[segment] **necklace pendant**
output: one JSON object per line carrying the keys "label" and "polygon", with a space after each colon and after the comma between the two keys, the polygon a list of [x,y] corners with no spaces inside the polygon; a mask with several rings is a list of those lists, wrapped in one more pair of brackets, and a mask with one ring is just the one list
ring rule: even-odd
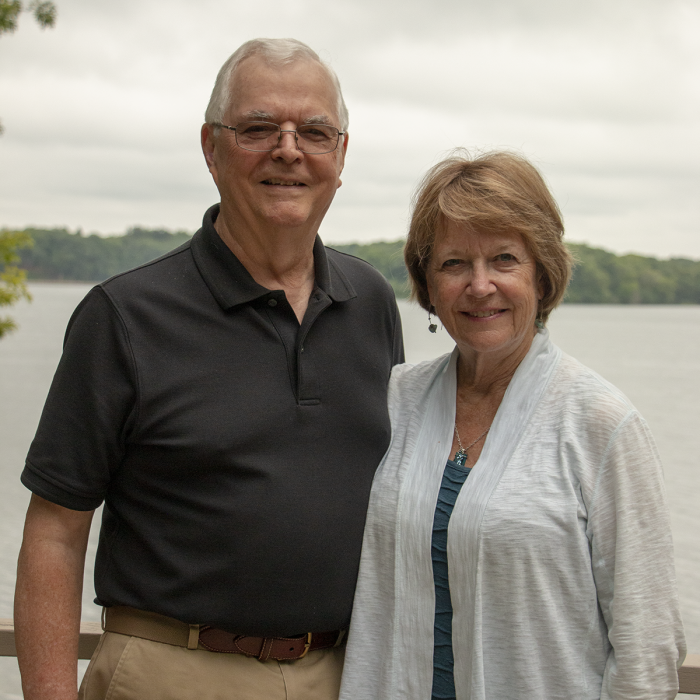
{"label": "necklace pendant", "polygon": [[460,447],[455,454],[453,460],[456,464],[460,466],[464,466],[468,457],[467,453],[464,449]]}

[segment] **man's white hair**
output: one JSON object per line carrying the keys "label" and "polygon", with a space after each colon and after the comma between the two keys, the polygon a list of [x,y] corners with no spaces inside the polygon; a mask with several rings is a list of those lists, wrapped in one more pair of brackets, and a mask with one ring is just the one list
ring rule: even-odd
{"label": "man's white hair", "polygon": [[349,124],[348,110],[343,98],[339,80],[333,69],[319,57],[317,53],[305,44],[295,39],[271,39],[257,38],[244,43],[228,58],[219,71],[205,114],[205,121],[209,124],[222,123],[231,100],[232,83],[236,69],[242,61],[253,56],[260,56],[269,64],[275,66],[287,65],[300,60],[307,60],[316,62],[326,71],[334,86],[337,96],[337,110],[341,131],[346,131]]}

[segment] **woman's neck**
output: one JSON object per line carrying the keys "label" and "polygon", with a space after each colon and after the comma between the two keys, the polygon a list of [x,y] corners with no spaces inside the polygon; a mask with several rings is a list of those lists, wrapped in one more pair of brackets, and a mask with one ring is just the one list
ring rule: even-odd
{"label": "woman's neck", "polygon": [[[469,445],[491,426],[512,377],[529,350],[531,342],[520,345],[515,351],[506,355],[500,354],[497,358],[496,353],[460,352],[457,364],[457,382],[455,423],[463,446]],[[471,467],[477,462],[486,439],[481,439],[467,450],[468,456],[465,466]],[[455,433],[451,450],[453,455],[460,446],[459,442]]]}
{"label": "woman's neck", "polygon": [[534,328],[532,334],[528,336],[525,341],[520,343],[515,347],[504,352],[484,352],[460,347],[457,368],[457,376],[458,392],[467,395],[472,394],[476,397],[484,397],[494,394],[502,396],[520,364],[528,353],[536,333]]}

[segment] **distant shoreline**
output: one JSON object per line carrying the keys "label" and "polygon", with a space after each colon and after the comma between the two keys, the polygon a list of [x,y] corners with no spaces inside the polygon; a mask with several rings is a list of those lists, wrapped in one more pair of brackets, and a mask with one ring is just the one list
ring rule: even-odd
{"label": "distant shoreline", "polygon": [[[618,302],[612,301],[604,302],[572,301],[565,298],[562,304],[581,305],[630,306],[698,306],[700,302]],[[84,280],[50,279],[28,279],[27,281],[30,286],[35,285],[47,285],[51,284],[66,285],[74,285],[95,286],[106,280],[96,280],[92,281]],[[396,294],[397,300],[409,302],[408,295],[403,296]]]}
{"label": "distant shoreline", "polygon": [[[173,233],[162,230],[133,229],[121,236],[101,237],[97,235],[84,236],[61,229],[48,230],[26,229],[34,242],[33,247],[19,250],[20,266],[25,269],[30,282],[80,283],[93,284],[162,256],[190,240],[191,235],[184,231]],[[700,261],[682,258],[660,259],[633,254],[619,255],[583,244],[567,243],[577,263],[567,293],[565,303],[611,304],[700,304]],[[408,296],[408,276],[403,260],[404,239],[364,244],[328,245],[332,249],[364,259],[383,274],[400,299]]]}

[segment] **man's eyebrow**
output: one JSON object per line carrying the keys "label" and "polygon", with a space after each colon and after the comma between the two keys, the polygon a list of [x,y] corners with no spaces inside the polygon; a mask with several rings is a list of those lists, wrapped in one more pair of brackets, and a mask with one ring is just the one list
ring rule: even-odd
{"label": "man's eyebrow", "polygon": [[274,120],[274,115],[260,110],[252,110],[241,115],[244,122],[245,121],[270,121]]}
{"label": "man's eyebrow", "polygon": [[[276,123],[275,115],[261,110],[251,110],[241,115],[241,121],[266,121]],[[308,116],[301,123],[305,125],[308,124],[322,124],[332,126],[334,122],[327,115],[323,114]]]}
{"label": "man's eyebrow", "polygon": [[322,115],[317,115],[311,116],[303,120],[302,124],[318,124],[333,125],[331,119],[326,115],[320,114]]}

